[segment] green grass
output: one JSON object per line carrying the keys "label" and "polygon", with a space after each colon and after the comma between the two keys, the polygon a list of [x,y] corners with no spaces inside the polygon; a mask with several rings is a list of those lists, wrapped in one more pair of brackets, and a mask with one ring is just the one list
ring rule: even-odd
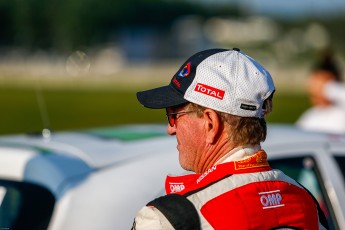
{"label": "green grass", "polygon": [[[123,124],[142,123],[149,123],[166,122],[163,110],[152,110],[143,108],[136,100],[135,89],[125,89],[89,90],[85,89],[75,90],[62,90],[44,89],[38,94],[43,96],[45,110],[47,117],[43,122],[37,98],[37,92],[33,89],[24,89],[4,87],[0,89],[0,104],[1,108],[0,123],[0,134],[10,134],[26,132],[37,132],[47,127],[55,131],[111,126]],[[267,118],[268,122],[275,123],[293,123],[298,117],[309,105],[306,95],[295,93],[276,93],[274,101],[274,112]]]}

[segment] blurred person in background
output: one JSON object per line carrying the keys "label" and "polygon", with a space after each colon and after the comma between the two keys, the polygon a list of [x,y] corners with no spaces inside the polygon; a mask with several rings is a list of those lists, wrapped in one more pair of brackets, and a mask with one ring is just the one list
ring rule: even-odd
{"label": "blurred person in background", "polygon": [[266,138],[267,130],[265,116],[271,112],[273,96],[276,88],[268,71],[256,61],[239,50],[235,48],[231,50],[223,49],[214,49],[202,51],[192,56],[184,63],[173,77],[169,85],[136,93],[139,102],[147,108],[158,109],[165,109],[168,120],[167,133],[176,137],[180,165],[184,169],[195,173],[179,176],[168,176],[165,183],[167,195],[158,198],[150,202],[139,211],[133,224],[132,230],[175,229],[293,229],[327,229],[327,222],[315,198],[299,184],[279,170],[272,169],[267,160],[267,155],[260,145]]}
{"label": "blurred person in background", "polygon": [[306,130],[331,133],[341,134],[345,133],[345,86],[341,81],[341,72],[339,67],[337,64],[331,51],[327,50],[322,53],[320,61],[315,65],[311,72],[307,82],[307,88],[312,106],[300,116],[296,123],[297,126]]}

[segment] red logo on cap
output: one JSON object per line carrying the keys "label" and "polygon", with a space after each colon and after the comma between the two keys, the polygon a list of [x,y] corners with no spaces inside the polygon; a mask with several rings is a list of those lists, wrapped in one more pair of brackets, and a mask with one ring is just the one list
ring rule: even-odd
{"label": "red logo on cap", "polygon": [[225,91],[209,86],[204,84],[198,83],[195,88],[194,91],[202,93],[207,95],[210,96],[214,97],[218,99],[223,100],[225,92]]}
{"label": "red logo on cap", "polygon": [[185,77],[189,75],[190,73],[190,65],[191,65],[189,61],[180,72],[178,75],[178,76],[183,77]]}
{"label": "red logo on cap", "polygon": [[189,61],[177,75],[177,78],[176,76],[173,77],[172,81],[179,89],[181,86],[181,82],[180,84],[178,76],[179,77],[187,77],[190,73],[190,67],[191,65]]}
{"label": "red logo on cap", "polygon": [[172,81],[179,89],[181,87],[181,83],[178,81],[176,77],[174,77]]}

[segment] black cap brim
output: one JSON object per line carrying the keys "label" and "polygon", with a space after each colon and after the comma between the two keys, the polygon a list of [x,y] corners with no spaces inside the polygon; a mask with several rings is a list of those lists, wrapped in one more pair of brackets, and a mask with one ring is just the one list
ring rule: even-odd
{"label": "black cap brim", "polygon": [[187,103],[189,102],[183,98],[183,96],[171,87],[169,86],[164,86],[162,87],[156,88],[149,90],[138,92],[137,93],[137,98],[140,103],[144,106],[148,108],[155,109],[160,109],[177,106]]}

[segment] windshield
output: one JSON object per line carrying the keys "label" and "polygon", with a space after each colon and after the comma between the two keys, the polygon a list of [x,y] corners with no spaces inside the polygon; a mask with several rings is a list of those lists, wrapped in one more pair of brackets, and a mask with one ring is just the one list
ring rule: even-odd
{"label": "windshield", "polygon": [[335,226],[336,222],[329,200],[328,196],[324,187],[324,183],[322,178],[319,172],[316,162],[313,157],[307,155],[303,157],[295,157],[287,158],[276,160],[270,160],[270,165],[274,168],[279,169],[292,178],[301,184],[309,190],[317,200],[321,208],[325,214],[331,229],[337,229]]}
{"label": "windshield", "polygon": [[342,178],[345,184],[345,178],[344,180],[345,176],[345,157],[343,156],[335,156],[335,159],[337,163],[342,174]]}
{"label": "windshield", "polygon": [[30,183],[9,181],[5,180],[0,180],[0,229],[29,229],[35,229],[39,230],[47,229],[54,207],[55,199],[53,195],[46,189],[40,186]]}

